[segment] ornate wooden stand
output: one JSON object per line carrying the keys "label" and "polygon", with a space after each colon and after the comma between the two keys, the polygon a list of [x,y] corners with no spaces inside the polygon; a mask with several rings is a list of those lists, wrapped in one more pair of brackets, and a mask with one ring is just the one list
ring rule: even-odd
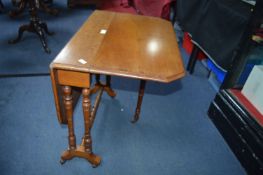
{"label": "ornate wooden stand", "polygon": [[31,33],[36,33],[39,37],[41,41],[43,47],[46,53],[50,53],[51,52],[47,45],[44,33],[45,31],[48,35],[52,35],[54,34],[53,32],[49,32],[47,25],[47,24],[41,21],[40,20],[37,15],[37,8],[35,3],[34,0],[29,0],[29,4],[30,8],[29,11],[31,17],[30,18],[30,22],[28,25],[24,25],[20,26],[18,33],[18,37],[16,39],[12,40],[9,41],[9,44],[14,44],[20,41],[23,35],[24,31],[33,32]]}
{"label": "ornate wooden stand", "polygon": [[[29,7],[30,8],[31,8],[30,5],[31,2],[32,4],[32,0],[22,0],[17,4],[18,8],[19,9],[14,10],[9,12],[9,16],[12,18],[13,18],[21,14],[25,9],[28,3]],[[58,10],[53,8],[49,8],[49,3],[52,3],[52,0],[47,1],[39,0],[35,0],[36,3],[38,3],[40,9],[43,9],[46,13],[57,16],[59,12]],[[14,2],[12,3],[16,5],[16,1],[12,1]]]}

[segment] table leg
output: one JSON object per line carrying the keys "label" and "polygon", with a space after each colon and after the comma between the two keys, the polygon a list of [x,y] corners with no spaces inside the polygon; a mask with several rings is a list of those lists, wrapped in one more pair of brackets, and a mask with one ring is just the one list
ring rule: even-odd
{"label": "table leg", "polygon": [[91,95],[92,94],[98,93],[97,92],[100,88],[102,85],[100,82],[100,74],[96,74],[95,76],[96,82],[94,86],[91,91]]}
{"label": "table leg", "polygon": [[106,86],[104,88],[105,92],[111,97],[115,97],[116,95],[116,93],[112,90],[111,85],[111,76],[107,75],[106,76]]}
{"label": "table leg", "polygon": [[141,80],[140,82],[140,86],[138,95],[138,99],[135,113],[134,118],[133,117],[132,123],[134,123],[138,121],[139,119],[140,112],[141,110],[141,106],[144,94],[146,82],[145,80]]}
{"label": "table leg", "polygon": [[63,163],[67,160],[73,159],[74,155],[70,153],[76,149],[76,140],[74,132],[73,117],[73,107],[72,92],[72,88],[69,86],[64,86],[63,89],[63,99],[66,112],[67,119],[68,123],[68,133],[69,149],[63,153],[61,157],[61,161],[59,162]]}
{"label": "table leg", "polygon": [[91,105],[89,97],[90,93],[90,90],[86,88],[85,87],[82,91],[83,96],[83,100],[82,104],[83,108],[84,122],[85,126],[84,141],[85,151],[89,153],[92,153],[92,142],[90,133],[91,125],[90,119],[91,109]]}
{"label": "table leg", "polygon": [[90,96],[90,89],[88,88],[84,88],[82,91],[83,99],[83,103],[82,101],[84,120],[85,126],[85,130],[84,137],[83,137],[85,153],[89,153],[85,157],[92,165],[93,167],[97,167],[100,163],[101,162],[101,158],[92,153],[92,140],[91,136],[90,131],[92,127],[91,116],[91,104],[89,96]]}
{"label": "table leg", "polygon": [[116,94],[111,87],[111,77],[110,75],[106,75],[106,84],[102,84],[100,81],[100,75],[98,74],[94,75],[96,76],[96,81],[95,85],[91,91],[91,94],[97,93],[97,92],[101,87],[104,88],[105,92],[111,97],[112,97],[112,98],[116,96]]}
{"label": "table leg", "polygon": [[71,93],[72,95],[71,89],[69,86],[65,86],[63,90],[64,94],[64,104],[65,106],[68,123],[69,137],[69,149],[64,152],[63,153],[61,157],[61,164],[65,163],[66,160],[69,160],[75,157],[79,157],[83,158],[87,160],[91,163],[93,167],[97,167],[100,163],[101,162],[101,158],[93,153],[92,150],[92,140],[90,132],[92,126],[91,117],[91,104],[89,96],[90,94],[90,89],[85,87],[82,91],[83,99],[82,103],[84,119],[85,127],[85,132],[80,146],[76,148],[76,141],[74,133],[73,118],[73,113],[72,106],[73,108],[72,97]]}
{"label": "table leg", "polygon": [[191,75],[194,71],[194,68],[196,63],[198,54],[200,50],[198,47],[197,45],[196,47],[195,43],[192,51],[187,65],[187,69]]}

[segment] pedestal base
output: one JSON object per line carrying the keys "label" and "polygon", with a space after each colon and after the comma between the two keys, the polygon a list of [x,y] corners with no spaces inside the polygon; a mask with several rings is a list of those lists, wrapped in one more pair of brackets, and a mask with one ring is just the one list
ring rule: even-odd
{"label": "pedestal base", "polygon": [[67,150],[62,153],[60,163],[63,164],[68,160],[70,160],[75,157],[78,157],[83,158],[89,161],[94,168],[101,164],[101,158],[98,156],[92,153],[85,152],[85,149],[83,144],[81,144],[77,149],[73,150]]}
{"label": "pedestal base", "polygon": [[37,34],[39,37],[43,47],[46,53],[51,53],[50,49],[49,49],[47,44],[46,41],[44,32],[45,32],[49,35],[53,35],[54,33],[49,31],[46,23],[42,22],[38,19],[37,18],[33,18],[32,20],[31,18],[30,24],[26,25],[22,25],[19,29],[17,38],[12,40],[9,40],[9,44],[14,44],[18,43],[21,39],[25,31],[31,32]]}

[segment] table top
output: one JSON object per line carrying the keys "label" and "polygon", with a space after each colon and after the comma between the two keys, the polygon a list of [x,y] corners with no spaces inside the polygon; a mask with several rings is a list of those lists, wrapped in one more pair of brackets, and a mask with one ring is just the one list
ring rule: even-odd
{"label": "table top", "polygon": [[62,69],[85,72],[120,76],[133,78],[163,82],[170,82],[184,76],[185,72],[178,46],[175,33],[172,24],[168,21],[159,18],[104,11],[96,10],[88,19],[62,50],[51,64],[51,69]]}

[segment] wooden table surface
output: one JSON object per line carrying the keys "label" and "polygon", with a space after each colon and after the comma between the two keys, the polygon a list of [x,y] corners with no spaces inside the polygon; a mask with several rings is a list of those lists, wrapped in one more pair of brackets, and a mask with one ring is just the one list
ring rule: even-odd
{"label": "wooden table surface", "polygon": [[[51,64],[51,68],[60,69],[72,70],[84,72],[120,76],[162,82],[170,82],[179,78],[183,77],[185,73],[175,34],[172,24],[168,21],[159,18],[103,11],[96,10],[83,25],[68,43]],[[101,30],[106,30],[106,34],[101,34]]]}

